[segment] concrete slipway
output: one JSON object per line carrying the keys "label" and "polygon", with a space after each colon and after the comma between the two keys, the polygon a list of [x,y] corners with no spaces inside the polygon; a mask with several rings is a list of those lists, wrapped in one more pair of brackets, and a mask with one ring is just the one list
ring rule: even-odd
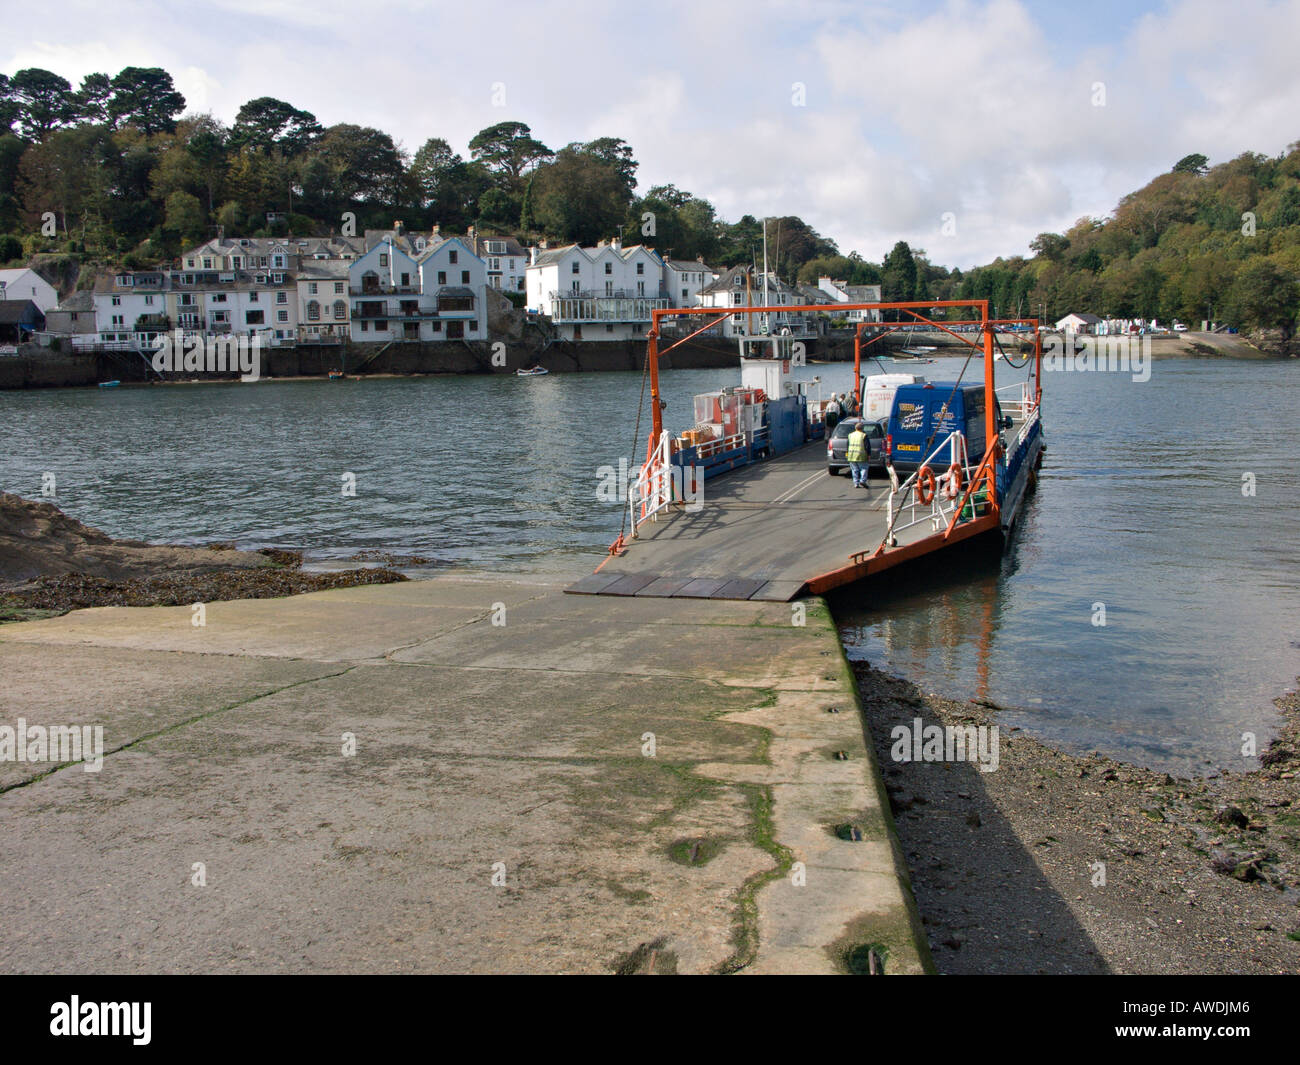
{"label": "concrete slipway", "polygon": [[[56,619],[0,627],[1,724],[103,724],[107,754],[100,770],[0,761],[0,896],[5,900],[0,969],[9,972],[836,972],[864,963],[870,946],[889,973],[917,973],[929,966],[878,776],[862,733],[851,676],[823,602],[808,599],[805,626],[790,603],[563,596],[559,585],[463,575],[282,599],[208,604],[205,628],[193,627],[190,608],[90,609]],[[345,732],[355,735],[355,755],[344,755]]]}

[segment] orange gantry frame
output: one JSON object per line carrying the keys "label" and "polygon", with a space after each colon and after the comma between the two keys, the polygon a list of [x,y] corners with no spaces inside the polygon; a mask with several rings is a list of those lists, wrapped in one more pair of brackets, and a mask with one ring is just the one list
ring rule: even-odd
{"label": "orange gantry frame", "polygon": [[[986,440],[997,440],[995,423],[993,338],[987,300],[950,300],[819,304],[802,305],[672,308],[653,309],[651,328],[647,336],[647,356],[651,389],[652,429],[651,446],[660,439],[663,429],[658,370],[660,323],[665,318],[712,316],[712,321],[666,348],[665,352],[703,332],[732,315],[804,312],[842,313],[853,310],[899,310],[911,315],[905,323],[863,323],[881,327],[924,324],[949,333],[968,344],[976,345],[939,322],[933,321],[918,312],[953,307],[974,308],[980,316],[969,323],[982,326],[984,348]],[[855,338],[855,387],[860,392],[858,362],[860,358],[859,333]],[[1037,320],[1026,320],[1032,322],[1037,328]]]}
{"label": "orange gantry frame", "polygon": [[[1033,327],[1035,340],[1035,403],[1041,402],[1041,336],[1039,318],[1020,318],[1019,319],[959,320],[946,321],[942,323],[928,323],[953,336],[968,346],[977,348],[982,346],[955,332],[952,326],[977,325],[983,328],[1002,325],[1029,325]],[[856,326],[854,340],[854,364],[855,394],[861,395],[861,361],[863,349],[898,330],[917,325],[917,318],[908,321],[891,323],[875,322],[861,322]],[[863,344],[861,338],[865,328],[880,329],[880,333]]]}

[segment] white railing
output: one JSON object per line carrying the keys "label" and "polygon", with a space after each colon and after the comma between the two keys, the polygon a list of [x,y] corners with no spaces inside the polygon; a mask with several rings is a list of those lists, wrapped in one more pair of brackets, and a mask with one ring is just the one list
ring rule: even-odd
{"label": "white railing", "polygon": [[[937,446],[908,478],[900,484],[897,472],[892,465],[886,466],[891,482],[891,491],[887,501],[888,526],[883,542],[888,546],[897,546],[897,533],[928,522],[936,532],[948,525],[976,468],[971,464],[964,434],[955,430]],[[952,450],[948,454],[956,456],[962,473],[960,485],[955,487],[951,484],[948,466],[936,474],[931,464],[937,456],[949,448],[950,442]],[[922,469],[930,469],[935,476],[935,491],[928,505],[921,503],[916,490],[919,475]],[[901,494],[901,505],[895,507]]]}
{"label": "white railing", "polygon": [[1029,381],[1024,381],[995,389],[1003,415],[1008,414],[1018,418],[1027,418],[1033,407],[1033,400]]}
{"label": "white railing", "polygon": [[659,443],[641,468],[636,479],[629,488],[628,495],[629,514],[632,539],[637,538],[639,526],[649,520],[657,520],[657,515],[673,502],[673,483],[671,457],[671,435],[666,431],[662,431]]}

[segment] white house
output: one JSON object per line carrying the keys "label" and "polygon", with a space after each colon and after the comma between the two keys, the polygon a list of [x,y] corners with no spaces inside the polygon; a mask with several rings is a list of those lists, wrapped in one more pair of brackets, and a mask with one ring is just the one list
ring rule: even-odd
{"label": "white house", "polygon": [[[878,285],[851,285],[825,277],[819,277],[818,282],[818,290],[835,302],[844,303],[861,303],[880,302],[882,298],[882,287]],[[844,312],[844,318],[850,322],[880,322],[882,318],[881,311],[876,310],[850,310]]]}
{"label": "white house", "polygon": [[1086,313],[1072,313],[1055,322],[1055,329],[1073,333],[1087,333],[1094,332],[1102,320],[1099,316]]}
{"label": "white house", "polygon": [[664,264],[655,252],[641,244],[625,248],[618,239],[585,249],[575,244],[558,249],[532,248],[526,283],[528,309],[551,317],[561,338],[576,340],[621,340],[645,337],[651,321],[651,310],[672,306],[664,284]]}
{"label": "white house", "polygon": [[0,270],[0,300],[32,301],[45,314],[59,305],[57,291],[51,284],[30,268]]}
{"label": "white house", "polygon": [[798,288],[787,284],[774,274],[768,276],[765,290],[763,274],[744,266],[735,266],[724,272],[700,291],[697,297],[699,306],[719,308],[746,306],[768,306],[770,311],[732,314],[723,320],[719,330],[724,337],[785,335],[800,339],[815,337],[819,333],[816,313],[783,311],[781,307],[804,305],[805,298]]}
{"label": "white house", "polygon": [[684,308],[696,306],[700,291],[715,280],[719,274],[700,260],[679,260],[666,257],[663,260],[663,280],[666,293],[673,307]]}
{"label": "white house", "polygon": [[474,227],[469,227],[465,240],[466,246],[485,262],[487,285],[498,290],[510,292],[524,292],[526,284],[526,269],[529,259],[528,254],[517,241],[509,237],[478,235]]}
{"label": "white house", "polygon": [[444,238],[439,234],[411,237],[396,229],[393,233],[379,234],[367,253],[350,265],[351,336],[354,341],[429,341],[487,338],[486,265],[459,237]]}

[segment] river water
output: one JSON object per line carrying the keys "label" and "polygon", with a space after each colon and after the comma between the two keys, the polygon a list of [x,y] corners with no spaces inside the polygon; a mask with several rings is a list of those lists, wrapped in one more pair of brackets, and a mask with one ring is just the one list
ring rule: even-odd
{"label": "river water", "polygon": [[[1293,363],[1158,360],[1145,383],[1126,373],[1047,373],[1043,398],[1048,456],[1012,547],[1000,562],[901,575],[841,598],[836,610],[847,652],[952,697],[984,696],[1009,709],[1001,719],[1073,748],[1099,750],[1176,772],[1209,765],[1242,768],[1242,732],[1254,732],[1261,749],[1278,724],[1271,700],[1293,684],[1300,667],[1300,549],[1296,534],[1300,481],[1296,434],[1300,367]],[[597,498],[611,471],[644,451],[633,443],[642,374],[608,373],[523,379],[479,376],[0,392],[0,487],[34,499],[51,473],[64,511],[115,536],[184,543],[234,539],[242,546],[299,546],[318,565],[335,565],[364,548],[421,555],[445,564],[506,573],[588,573],[620,528],[621,508]],[[663,375],[669,427],[691,424],[691,395],[737,381],[735,370],[679,370]],[[837,391],[851,387],[851,367],[833,364],[796,371]],[[935,380],[954,377],[960,359],[919,368]],[[1254,475],[1254,495],[1242,494],[1244,474]],[[347,473],[355,477],[355,496],[342,492]]]}

